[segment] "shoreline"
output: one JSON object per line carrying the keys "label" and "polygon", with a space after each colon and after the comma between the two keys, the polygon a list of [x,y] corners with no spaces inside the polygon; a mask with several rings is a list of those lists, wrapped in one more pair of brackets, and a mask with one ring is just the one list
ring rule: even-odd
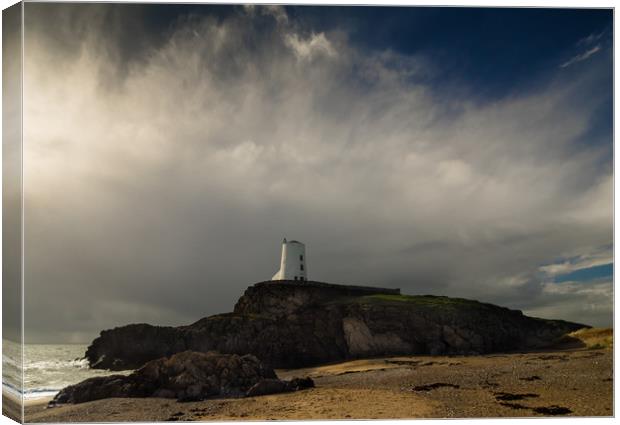
{"label": "shoreline", "polygon": [[53,396],[43,396],[30,399],[25,399],[24,404],[25,407],[35,406],[42,405],[46,405],[53,399],[55,395]]}
{"label": "shoreline", "polygon": [[613,413],[613,350],[580,348],[527,353],[495,354],[476,356],[404,356],[357,360],[302,369],[276,370],[279,378],[310,376],[315,382],[315,388],[289,393],[233,399],[229,398],[210,399],[198,402],[181,403],[173,399],[143,398],[104,399],[85,403],[48,408],[45,398],[33,400],[25,406],[26,422],[193,421],[277,420],[469,418],[570,416],[585,417],[611,417]]}

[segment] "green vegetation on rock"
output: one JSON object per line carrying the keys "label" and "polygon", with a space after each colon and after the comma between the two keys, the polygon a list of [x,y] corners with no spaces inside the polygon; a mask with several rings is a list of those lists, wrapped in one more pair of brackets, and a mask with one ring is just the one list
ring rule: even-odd
{"label": "green vegetation on rock", "polygon": [[363,303],[394,302],[414,304],[416,305],[434,307],[472,307],[483,308],[488,305],[477,301],[460,298],[455,298],[442,296],[422,295],[415,296],[409,295],[374,294],[374,295],[359,297],[358,301]]}

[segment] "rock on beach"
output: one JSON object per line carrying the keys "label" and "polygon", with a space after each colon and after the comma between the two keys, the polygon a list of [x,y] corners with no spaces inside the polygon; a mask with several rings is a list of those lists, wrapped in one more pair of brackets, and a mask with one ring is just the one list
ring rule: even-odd
{"label": "rock on beach", "polygon": [[53,405],[68,403],[79,403],[113,397],[152,397],[175,398],[179,401],[196,401],[215,396],[228,397],[245,397],[251,389],[251,395],[257,395],[293,391],[314,385],[310,378],[284,381],[278,379],[273,369],[263,364],[253,355],[222,354],[213,352],[206,353],[187,351],[151,361],[128,376],[118,375],[91,378],[61,390],[49,404]]}

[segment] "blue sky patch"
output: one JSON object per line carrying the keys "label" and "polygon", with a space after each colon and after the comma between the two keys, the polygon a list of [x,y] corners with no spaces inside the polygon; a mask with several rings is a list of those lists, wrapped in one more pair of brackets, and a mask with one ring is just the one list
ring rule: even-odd
{"label": "blue sky patch", "polygon": [[567,274],[556,277],[555,281],[559,283],[563,282],[572,281],[587,281],[609,277],[613,277],[613,263],[587,268],[576,270]]}

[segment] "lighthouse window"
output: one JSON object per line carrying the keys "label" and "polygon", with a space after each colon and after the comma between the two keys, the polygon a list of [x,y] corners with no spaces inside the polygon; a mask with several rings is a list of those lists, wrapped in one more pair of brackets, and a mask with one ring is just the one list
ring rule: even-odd
{"label": "lighthouse window", "polygon": [[303,271],[304,269],[304,265],[302,264],[300,264],[300,270]]}
{"label": "lighthouse window", "polygon": [[303,255],[300,255],[300,261],[303,261]]}

